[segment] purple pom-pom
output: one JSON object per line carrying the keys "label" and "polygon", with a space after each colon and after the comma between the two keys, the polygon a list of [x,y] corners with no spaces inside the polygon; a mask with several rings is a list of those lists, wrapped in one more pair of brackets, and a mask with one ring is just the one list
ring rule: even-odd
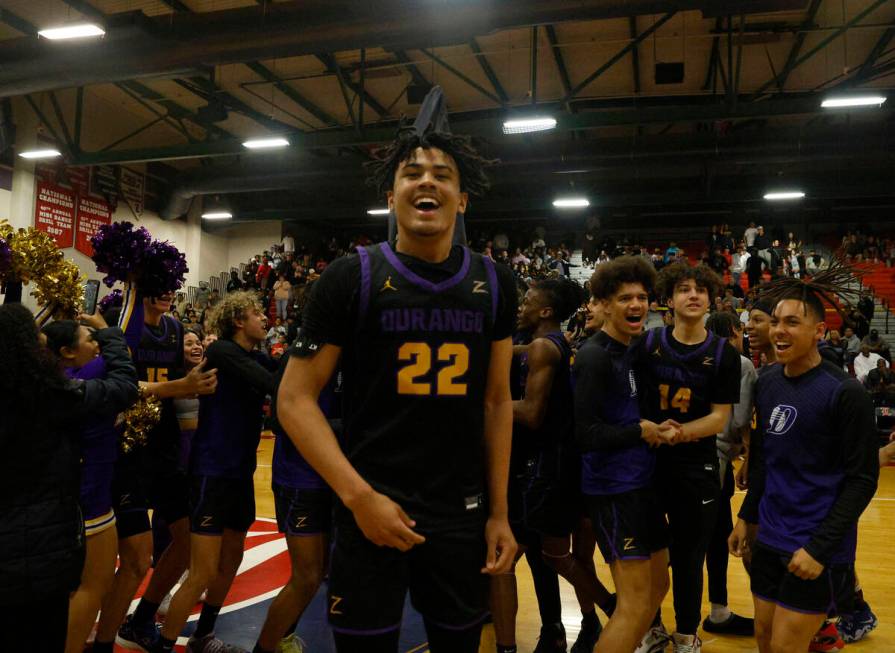
{"label": "purple pom-pom", "polygon": [[151,234],[143,227],[137,228],[130,222],[120,222],[102,226],[91,240],[94,251],[93,259],[98,271],[107,273],[103,281],[109,288],[117,281],[134,280],[143,296],[156,296],[179,289],[185,281],[185,275],[188,271],[185,256],[177,248],[166,241],[153,240]]}
{"label": "purple pom-pom", "polygon": [[102,298],[99,303],[99,310],[101,314],[113,308],[121,308],[123,305],[123,292],[119,289],[115,289],[109,294]]}
{"label": "purple pom-pom", "polygon": [[180,252],[177,248],[166,241],[153,241],[148,249],[137,284],[145,296],[156,296],[179,289],[185,281],[185,274],[189,271],[184,254]]}
{"label": "purple pom-pom", "polygon": [[136,228],[129,222],[119,222],[101,226],[96,234],[90,239],[94,251],[93,260],[98,270],[107,274],[103,281],[109,288],[117,281],[125,281],[134,276],[143,264],[152,241],[151,235],[144,227]]}
{"label": "purple pom-pom", "polygon": [[11,268],[12,262],[12,252],[9,244],[4,238],[0,237],[0,277]]}

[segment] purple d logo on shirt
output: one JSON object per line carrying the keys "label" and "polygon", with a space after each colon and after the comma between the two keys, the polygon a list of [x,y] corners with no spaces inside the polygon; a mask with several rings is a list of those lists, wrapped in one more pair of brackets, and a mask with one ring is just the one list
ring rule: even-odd
{"label": "purple d logo on shirt", "polygon": [[790,430],[797,418],[798,413],[795,407],[787,405],[777,405],[773,410],[768,421],[768,425],[767,432],[773,434],[780,435],[784,434]]}

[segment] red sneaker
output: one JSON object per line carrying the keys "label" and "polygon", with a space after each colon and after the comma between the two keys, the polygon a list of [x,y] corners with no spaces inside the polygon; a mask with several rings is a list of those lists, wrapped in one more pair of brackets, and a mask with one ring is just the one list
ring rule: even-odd
{"label": "red sneaker", "polygon": [[824,653],[840,651],[845,648],[845,643],[842,639],[834,622],[830,621],[825,621],[821,628],[815,635],[809,646],[809,651],[815,653]]}

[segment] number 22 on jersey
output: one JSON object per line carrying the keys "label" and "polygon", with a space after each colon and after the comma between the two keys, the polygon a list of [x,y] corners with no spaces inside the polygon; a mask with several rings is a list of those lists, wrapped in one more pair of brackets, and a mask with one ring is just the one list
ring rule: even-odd
{"label": "number 22 on jersey", "polygon": [[[469,350],[466,345],[459,343],[445,343],[435,348],[427,343],[417,342],[406,342],[398,349],[398,361],[408,363],[397,372],[397,386],[398,394],[405,395],[432,396],[465,396],[467,392],[467,383],[456,381],[467,372],[469,367]],[[433,369],[433,358],[440,364],[437,373],[434,392],[431,380],[431,373]]]}
{"label": "number 22 on jersey", "polygon": [[689,409],[691,394],[691,389],[684,387],[679,388],[669,402],[670,386],[667,384],[659,384],[660,400],[660,410],[669,410],[669,406],[678,410],[683,414],[687,413]]}

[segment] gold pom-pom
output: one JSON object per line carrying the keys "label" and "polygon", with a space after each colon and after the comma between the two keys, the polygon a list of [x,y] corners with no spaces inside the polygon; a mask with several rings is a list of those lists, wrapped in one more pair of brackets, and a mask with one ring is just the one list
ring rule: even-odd
{"label": "gold pom-pom", "polygon": [[121,452],[128,453],[137,447],[141,447],[146,444],[149,432],[158,424],[161,418],[161,403],[157,398],[151,395],[147,395],[141,391],[140,397],[136,403],[122,414],[124,429],[120,444]]}
{"label": "gold pom-pom", "polygon": [[24,284],[34,279],[38,279],[50,271],[56,270],[63,260],[63,255],[51,236],[33,227],[15,230],[5,220],[0,226],[0,234],[10,245],[12,252],[12,264],[11,269],[12,275]]}
{"label": "gold pom-pom", "polygon": [[77,317],[82,308],[84,296],[84,279],[77,265],[71,261],[62,259],[55,268],[45,270],[42,276],[35,278],[35,288],[31,293],[41,305],[52,306],[52,312],[54,319],[73,319]]}

